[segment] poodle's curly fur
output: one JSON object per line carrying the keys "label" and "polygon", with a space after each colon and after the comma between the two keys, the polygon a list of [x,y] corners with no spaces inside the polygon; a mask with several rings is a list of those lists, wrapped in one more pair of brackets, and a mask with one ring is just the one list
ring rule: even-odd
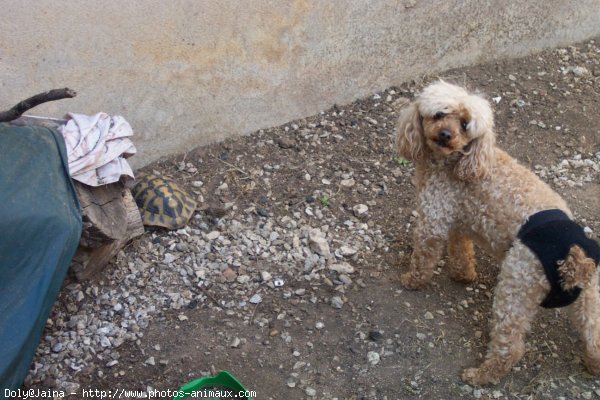
{"label": "poodle's curly fur", "polygon": [[[476,368],[466,369],[461,376],[465,382],[480,385],[499,382],[522,356],[525,348],[524,337],[537,310],[550,289],[543,267],[534,253],[517,238],[517,233],[528,217],[542,210],[559,209],[572,218],[572,214],[563,199],[533,173],[496,146],[493,114],[489,103],[481,96],[443,81],[438,81],[425,88],[421,95],[402,112],[397,125],[397,150],[401,156],[414,162],[419,216],[414,232],[413,247],[409,271],[401,275],[401,284],[408,289],[422,289],[430,280],[446,244],[449,258],[447,268],[451,279],[462,282],[472,282],[477,278],[474,253],[474,243],[486,251],[501,264],[494,296],[489,347],[484,361]],[[584,288],[576,302],[569,307],[573,323],[580,332],[585,352],[584,362],[591,373],[600,374],[600,309],[599,280],[595,263],[574,245],[560,272],[569,287],[578,286]]]}

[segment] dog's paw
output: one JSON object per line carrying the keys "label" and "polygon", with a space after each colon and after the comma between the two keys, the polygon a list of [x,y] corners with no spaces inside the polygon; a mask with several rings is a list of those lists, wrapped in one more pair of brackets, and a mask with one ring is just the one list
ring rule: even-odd
{"label": "dog's paw", "polygon": [[481,372],[479,368],[468,368],[463,371],[462,376],[462,380],[466,383],[472,385],[480,385],[484,384],[481,379]]}
{"label": "dog's paw", "polygon": [[595,375],[596,376],[600,375],[600,358],[598,353],[592,355],[588,354],[584,354],[584,363],[587,370],[591,375]]}
{"label": "dog's paw", "polygon": [[459,283],[463,283],[467,284],[472,283],[476,281],[478,277],[478,274],[474,271],[468,271],[470,272],[462,271],[464,272],[453,274],[449,274],[450,278],[454,281]]}
{"label": "dog's paw", "polygon": [[412,273],[409,272],[401,274],[400,278],[400,282],[403,287],[407,289],[414,290],[423,288],[427,283],[428,282],[423,281],[423,280],[416,277],[412,274]]}
{"label": "dog's paw", "polygon": [[498,378],[490,375],[489,373],[482,368],[468,368],[463,371],[462,376],[462,380],[466,383],[471,385],[478,386],[490,384],[495,384],[499,382]]}

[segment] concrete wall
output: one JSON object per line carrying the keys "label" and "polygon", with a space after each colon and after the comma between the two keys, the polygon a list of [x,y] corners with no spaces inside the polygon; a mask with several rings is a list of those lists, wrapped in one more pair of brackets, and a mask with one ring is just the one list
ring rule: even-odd
{"label": "concrete wall", "polygon": [[32,114],[60,117],[67,111],[90,113],[104,111],[125,116],[133,125],[139,154],[133,158],[134,166],[140,166],[160,157],[235,135],[243,134],[315,113],[336,103],[343,104],[370,93],[424,74],[501,57],[522,55],[547,47],[571,43],[600,34],[600,0],[263,0],[136,0],[67,0],[0,0],[3,11],[0,17],[0,109],[6,109],[25,97],[48,89],[68,86],[78,91],[78,97],[38,107]]}

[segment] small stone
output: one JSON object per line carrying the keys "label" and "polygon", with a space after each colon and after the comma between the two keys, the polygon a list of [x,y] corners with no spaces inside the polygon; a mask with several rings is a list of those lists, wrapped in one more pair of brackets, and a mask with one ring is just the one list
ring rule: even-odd
{"label": "small stone", "polygon": [[211,241],[212,241],[216,239],[220,236],[220,232],[218,231],[211,231],[210,233],[206,234],[206,238]]}
{"label": "small stone", "polygon": [[367,206],[364,204],[359,204],[353,207],[353,209],[354,215],[358,217],[363,215],[367,213],[368,211],[368,206]]}
{"label": "small stone", "polygon": [[238,348],[241,343],[241,339],[237,337],[235,337],[232,342],[231,341],[230,347],[234,348]]}
{"label": "small stone", "polygon": [[424,318],[427,320],[431,320],[435,318],[434,317],[432,313],[431,312],[427,312],[424,314]]}
{"label": "small stone", "polygon": [[272,279],[272,275],[267,271],[261,271],[261,278],[263,282],[267,282],[271,280]]}
{"label": "small stone", "polygon": [[346,262],[340,262],[342,263],[331,264],[328,268],[333,271],[337,272],[341,274],[351,274],[355,272],[355,270],[353,266]]}
{"label": "small stone", "polygon": [[424,340],[426,339],[426,335],[422,333],[417,333],[416,336],[419,340]]}
{"label": "small stone", "polygon": [[312,229],[309,233],[309,244],[311,249],[318,254],[325,257],[331,255],[329,245],[324,235],[320,230],[316,229]]}
{"label": "small stone", "polygon": [[177,243],[175,247],[176,250],[180,252],[186,252],[189,250],[189,246],[185,243]]}
{"label": "small stone", "polygon": [[227,282],[232,282],[236,280],[237,276],[236,272],[231,269],[232,268],[226,268],[222,273],[223,276]]}
{"label": "small stone", "polygon": [[278,144],[280,148],[285,149],[289,149],[295,147],[295,142],[290,138],[286,136],[284,137],[282,137],[277,140],[277,144]]}
{"label": "small stone", "polygon": [[372,365],[375,365],[379,363],[380,361],[380,356],[378,352],[373,351],[369,351],[367,354],[367,358],[368,362]]}
{"label": "small stone", "polygon": [[258,304],[262,302],[262,298],[259,293],[255,294],[249,299],[249,302],[253,304]]}
{"label": "small stone", "polygon": [[580,77],[590,76],[590,71],[586,68],[581,66],[571,67],[571,71],[575,76]]}
{"label": "small stone", "polygon": [[356,254],[357,252],[357,250],[351,247],[347,246],[341,246],[338,251],[339,254],[344,257],[350,257]]}
{"label": "small stone", "polygon": [[145,364],[149,365],[154,366],[156,365],[155,360],[153,356],[149,357],[145,362]]}
{"label": "small stone", "polygon": [[305,390],[306,395],[310,397],[315,397],[317,393],[317,392],[314,388],[308,387]]}
{"label": "small stone", "polygon": [[163,261],[164,264],[169,264],[177,260],[177,257],[172,254],[168,253],[165,253]]}
{"label": "small stone", "polygon": [[186,315],[182,314],[180,314],[179,316],[178,314],[178,319],[181,321],[185,321],[189,319]]}
{"label": "small stone", "polygon": [[355,180],[351,178],[349,179],[345,179],[340,181],[340,185],[344,187],[353,187],[355,184]]}
{"label": "small stone", "polygon": [[63,344],[61,342],[57,342],[52,348],[52,351],[56,353],[62,352],[64,347]]}
{"label": "small stone", "polygon": [[382,339],[383,337],[383,335],[381,331],[377,330],[371,330],[369,333],[369,339],[372,341],[378,341]]}
{"label": "small stone", "polygon": [[320,330],[324,328],[325,324],[323,322],[319,321],[320,322],[317,322],[315,326],[316,328],[316,329]]}
{"label": "small stone", "polygon": [[331,299],[331,305],[333,308],[340,309],[343,307],[344,303],[344,302],[341,297],[337,296],[333,296]]}

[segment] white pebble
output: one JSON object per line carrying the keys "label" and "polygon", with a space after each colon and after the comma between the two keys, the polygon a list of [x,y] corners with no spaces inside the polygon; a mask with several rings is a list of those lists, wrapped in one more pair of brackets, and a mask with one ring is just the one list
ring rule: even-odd
{"label": "white pebble", "polygon": [[363,204],[359,204],[353,207],[353,211],[355,216],[361,216],[367,213],[368,211],[368,206],[367,206]]}
{"label": "white pebble", "polygon": [[249,299],[249,302],[253,304],[258,304],[262,302],[262,298],[259,293],[255,294]]}
{"label": "white pebble", "polygon": [[367,353],[367,358],[368,362],[372,365],[375,365],[379,363],[380,361],[380,357],[379,353],[374,351],[371,351]]}
{"label": "white pebble", "polygon": [[328,267],[328,268],[333,271],[343,274],[351,274],[355,272],[355,270],[353,266],[346,262],[342,262],[340,263],[333,264]]}

